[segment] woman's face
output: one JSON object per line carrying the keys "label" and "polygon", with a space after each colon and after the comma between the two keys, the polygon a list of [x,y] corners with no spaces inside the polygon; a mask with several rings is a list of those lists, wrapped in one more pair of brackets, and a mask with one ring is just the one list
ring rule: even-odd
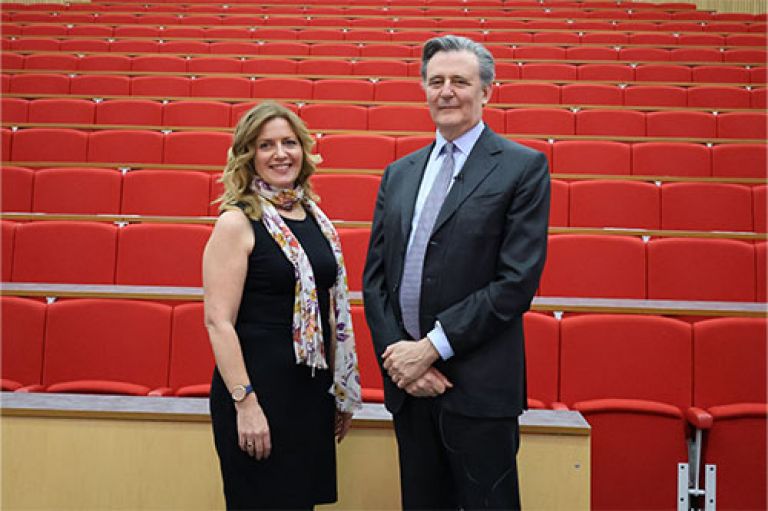
{"label": "woman's face", "polygon": [[258,175],[267,183],[275,188],[293,188],[299,175],[303,161],[303,150],[299,140],[288,122],[282,118],[275,118],[265,122],[255,142],[255,168]]}

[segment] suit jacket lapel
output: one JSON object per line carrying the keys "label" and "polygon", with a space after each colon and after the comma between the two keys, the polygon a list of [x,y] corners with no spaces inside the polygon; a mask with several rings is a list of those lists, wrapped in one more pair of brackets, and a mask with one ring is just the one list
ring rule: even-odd
{"label": "suit jacket lapel", "polygon": [[404,169],[403,173],[402,192],[400,197],[401,207],[400,209],[403,238],[407,242],[410,232],[415,205],[422,178],[430,155],[435,142],[413,154],[408,163],[411,167]]}
{"label": "suit jacket lapel", "polygon": [[468,157],[460,173],[463,178],[455,180],[442,206],[437,218],[432,233],[436,232],[452,215],[457,209],[497,165],[493,156],[502,150],[494,139],[494,134],[486,127]]}

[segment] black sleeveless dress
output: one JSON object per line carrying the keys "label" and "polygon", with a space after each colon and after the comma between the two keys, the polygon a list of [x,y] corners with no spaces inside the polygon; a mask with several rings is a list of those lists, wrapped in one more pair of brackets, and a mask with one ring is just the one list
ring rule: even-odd
{"label": "black sleeveless dress", "polygon": [[[254,250],[249,257],[247,274],[236,325],[247,371],[270,427],[272,448],[270,458],[258,461],[239,448],[235,407],[218,370],[214,370],[210,398],[210,407],[215,445],[220,461],[227,509],[311,509],[315,504],[335,502],[337,497],[334,428],[335,403],[328,391],[332,384],[332,370],[316,370],[313,378],[310,367],[296,364],[291,330],[295,291],[294,268],[261,222],[251,221],[255,236]],[[337,266],[330,245],[309,213],[304,221],[284,219],[307,253],[315,276],[327,355],[329,351],[329,290],[335,282]]]}

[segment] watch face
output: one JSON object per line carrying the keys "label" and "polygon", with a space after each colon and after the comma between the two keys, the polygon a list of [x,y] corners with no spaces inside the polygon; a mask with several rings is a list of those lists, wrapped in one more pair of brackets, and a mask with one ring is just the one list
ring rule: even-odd
{"label": "watch face", "polygon": [[240,385],[238,385],[233,389],[232,396],[233,400],[239,402],[243,400],[246,396],[246,390],[244,386]]}

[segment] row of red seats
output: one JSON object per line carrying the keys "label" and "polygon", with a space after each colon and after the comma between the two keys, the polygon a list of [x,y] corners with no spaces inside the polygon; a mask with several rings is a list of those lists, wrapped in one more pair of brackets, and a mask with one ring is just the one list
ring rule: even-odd
{"label": "row of red seats", "polygon": [[[363,12],[346,10],[335,11],[327,9],[320,11],[316,9],[303,11],[299,9],[283,8],[279,11],[268,11],[244,12],[229,8],[207,14],[174,11],[167,13],[153,13],[131,7],[110,12],[100,12],[96,9],[87,9],[92,12],[66,12],[58,8],[50,12],[35,12],[10,8],[3,9],[3,21],[28,22],[107,23],[122,24],[141,23],[171,25],[177,24],[200,25],[250,25],[255,24],[286,25],[312,25],[320,23],[362,23],[384,16],[391,18],[390,27],[407,18],[412,18],[415,26],[439,26],[439,20],[444,26],[457,20],[468,21],[468,26],[494,26],[494,22],[506,20],[540,20],[544,19],[561,20],[652,21],[662,24],[678,21],[697,21],[715,25],[719,23],[742,27],[766,23],[765,14],[690,12],[668,13],[652,11],[608,10],[604,9],[586,10],[570,10],[541,8],[534,10],[486,10],[477,8],[421,9],[371,9]],[[485,20],[479,23],[471,22],[472,18]],[[373,26],[381,26],[380,22]]]}
{"label": "row of red seats", "polygon": [[[377,44],[341,43],[310,43],[287,41],[252,42],[177,40],[168,41],[148,39],[81,39],[25,38],[13,37],[0,40],[3,51],[58,51],[100,53],[170,53],[196,55],[225,55],[230,54],[244,56],[262,55],[294,57],[309,56],[415,58],[420,54],[420,45],[411,45],[382,42]],[[563,46],[521,45],[508,41],[508,44],[498,44],[488,48],[495,58],[509,60],[619,60],[635,62],[675,62],[740,63],[763,65],[766,59],[766,50],[730,48],[731,49],[699,48],[621,47],[608,42],[587,43],[609,45],[595,48],[583,48],[579,45]],[[421,42],[440,34],[408,32],[403,37],[412,42]]]}
{"label": "row of red seats", "polygon": [[[590,181],[572,182],[552,180],[550,227],[593,227],[740,232],[766,232],[767,188],[764,184],[755,187],[717,183],[669,183],[661,185],[632,181]],[[124,175],[115,169],[85,168],[55,168],[35,170],[17,167],[2,167],[0,175],[3,183],[2,208],[4,212],[26,213],[185,216],[218,215],[218,204],[212,202],[221,195],[218,173],[152,170],[131,171]],[[324,211],[334,220],[371,222],[380,176],[356,174],[317,174],[312,179],[314,189],[321,199]],[[170,198],[166,190],[176,190]]]}
{"label": "row of red seats", "polygon": [[[100,71],[187,73],[277,74],[419,77],[421,62],[389,59],[359,60],[338,58],[297,60],[276,58],[261,58],[205,57],[184,58],[175,56],[72,55],[64,53],[39,53],[27,55],[3,51],[1,56],[3,70],[26,70],[82,72]],[[538,63],[532,62],[502,63],[496,66],[496,80],[538,79],[551,80],[602,80],[623,82],[646,81],[660,82],[737,83],[763,85],[768,81],[768,68],[732,65],[695,65],[657,64],[635,65],[616,63],[584,64]],[[583,48],[574,49],[581,52],[614,51],[606,48]]]}
{"label": "row of red seats", "polygon": [[[549,241],[549,254],[540,287],[541,296],[766,302],[766,244],[723,239],[663,238],[644,243],[640,238],[619,236],[579,235],[552,235]],[[202,250],[210,233],[210,226],[170,224],[135,224],[120,228],[114,225],[91,222],[43,222],[19,223],[3,221],[3,273],[3,280],[30,282],[137,285],[201,286],[200,273]],[[350,289],[358,291],[362,288],[361,276],[370,233],[368,229],[342,228],[340,234],[348,268]]]}
{"label": "row of red seats", "polygon": [[[154,3],[136,2],[106,2],[96,1],[85,4],[62,4],[54,3],[28,4],[9,2],[9,6],[16,10],[101,11],[122,11],[127,10],[169,12],[210,12],[210,10],[240,10],[251,13],[260,10],[299,9],[302,13],[306,10],[320,10],[324,12],[331,9],[354,9],[389,8],[428,9],[444,7],[477,8],[513,9],[522,8],[546,8],[558,10],[565,8],[610,9],[625,7],[620,1],[540,0],[472,0],[468,2],[464,0],[384,0],[378,1],[338,0],[284,0],[278,4],[261,4],[248,0],[239,0],[223,5],[198,5],[205,2],[190,2],[182,4],[161,1]],[[632,3],[632,10],[653,10],[661,13],[683,11],[696,13],[696,3],[672,2],[655,3],[638,1]]]}
{"label": "row of red seats", "polygon": [[[684,137],[706,139],[726,138],[741,139],[765,139],[768,118],[765,113],[732,112],[719,114],[689,111],[644,112],[619,110],[581,110],[577,112],[562,109],[520,108],[506,110],[485,108],[483,119],[497,133],[524,134],[634,137]],[[39,99],[30,101],[18,98],[2,98],[0,114],[3,123],[57,123],[107,125],[185,127],[204,129],[233,127],[251,103],[232,104],[212,101],[176,101],[167,103],[149,100],[112,100],[97,102],[80,99]],[[386,105],[365,107],[365,106],[318,103],[291,106],[312,131],[337,130],[433,132],[435,128],[427,107]]]}
{"label": "row of red seats", "polygon": [[[538,409],[556,401],[580,411],[592,425],[592,504],[596,509],[613,508],[628,501],[622,486],[629,478],[636,483],[661,480],[653,492],[636,492],[629,500],[643,506],[660,505],[675,498],[674,467],[687,459],[684,412],[697,419],[693,425],[707,428],[703,462],[718,464],[718,503],[727,506],[746,505],[756,509],[764,505],[765,493],[758,490],[765,482],[765,418],[768,413],[765,394],[766,322],[762,319],[714,319],[690,324],[671,319],[649,316],[592,315],[558,320],[541,314],[527,313],[525,318],[529,405]],[[47,305],[38,301],[1,297],[2,314],[16,321],[3,321],[3,389],[34,391],[125,394],[154,395],[206,396],[213,362],[202,319],[202,304],[168,305],[124,300],[70,300]],[[381,402],[381,379],[361,306],[352,306],[364,399]],[[621,452],[644,463],[626,463],[614,453]]]}
{"label": "row of red seats", "polygon": [[[30,73],[28,74],[2,75],[2,92],[19,95],[80,95],[102,98],[106,96],[140,96],[152,98],[174,98],[187,97],[245,99],[251,98],[268,99],[321,100],[417,102],[423,104],[425,96],[420,83],[415,80],[385,80],[374,82],[363,79],[342,79],[312,80],[301,78],[267,78],[250,79],[242,77],[208,76],[201,77],[157,76],[81,75]],[[723,86],[699,86],[687,87],[644,85],[630,86],[578,83],[564,85],[528,83],[506,83],[492,89],[491,103],[594,105],[644,107],[664,107],[712,109],[765,109],[767,88],[763,87],[753,89]]]}
{"label": "row of red seats", "polygon": [[[73,26],[69,24],[28,24],[4,23],[2,27],[5,37],[30,38],[42,36],[57,37],[60,43],[79,37],[130,38],[159,38],[165,40],[176,38],[202,39],[212,43],[217,39],[232,39],[266,41],[275,40],[324,41],[354,41],[357,45],[363,41],[392,42],[420,41],[437,35],[442,32],[423,30],[400,31],[382,28],[377,30],[331,28],[301,29],[282,29],[276,28],[250,29],[234,27],[222,28],[179,26],[166,27],[162,26],[89,24]],[[610,43],[622,45],[689,46],[705,45],[717,47],[734,46],[749,46],[764,47],[766,40],[765,34],[732,33],[725,35],[713,33],[622,32],[615,30],[609,32],[583,31],[563,22],[563,27],[551,27],[549,32],[542,28],[522,28],[517,31],[469,31],[456,27],[446,28],[453,31],[457,30],[479,42],[496,43],[552,43],[572,45]]]}
{"label": "row of red seats", "polygon": [[[128,164],[141,164],[146,167],[157,164],[224,166],[231,141],[231,133],[197,131],[164,133],[152,131],[124,130],[103,130],[89,133],[68,129],[31,128],[14,131],[2,128],[2,161],[7,162],[101,162],[124,166]],[[545,141],[520,139],[522,143],[545,153],[551,163],[551,172],[558,174],[583,174],[708,177],[765,177],[766,146],[761,144],[723,144],[710,147],[701,144],[666,142],[628,143],[605,141],[561,141],[551,144]],[[322,169],[362,169],[380,171],[393,161],[431,142],[433,136],[393,137],[371,134],[354,135],[326,135],[319,138],[317,152],[323,156]]]}

